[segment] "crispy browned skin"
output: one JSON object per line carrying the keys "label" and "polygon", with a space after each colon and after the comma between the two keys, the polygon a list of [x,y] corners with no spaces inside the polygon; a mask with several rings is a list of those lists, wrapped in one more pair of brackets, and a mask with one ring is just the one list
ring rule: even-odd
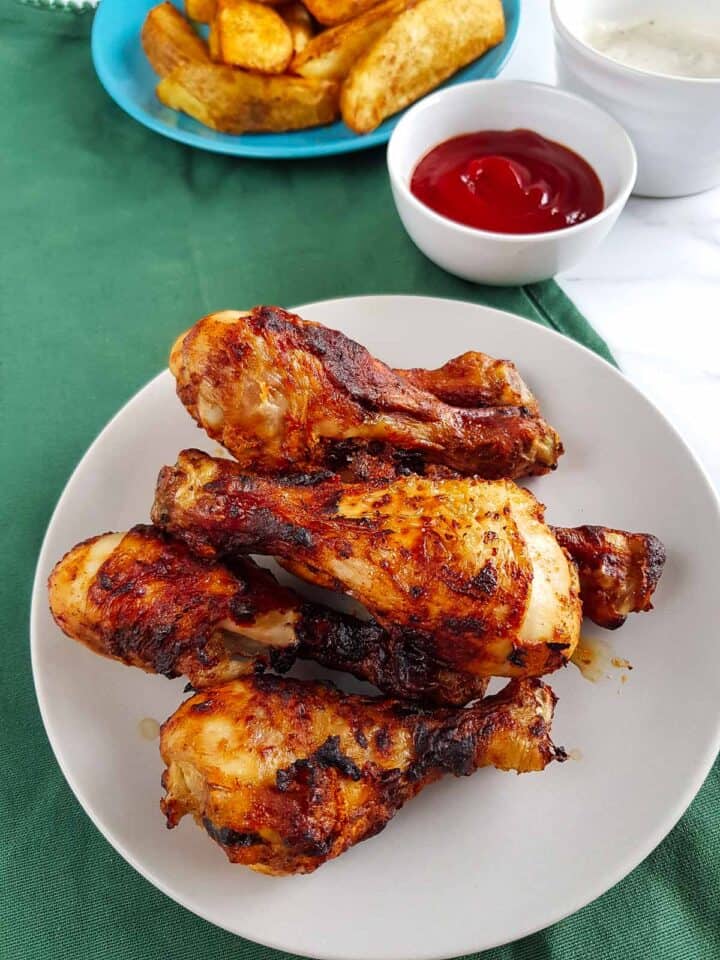
{"label": "crispy browned skin", "polygon": [[183,451],[176,466],[161,470],[153,512],[153,522],[182,538],[199,554],[231,556],[254,552],[275,556],[289,569],[311,583],[350,594],[360,601],[391,635],[405,639],[453,668],[480,676],[538,676],[558,668],[571,656],[579,637],[581,613],[576,570],[543,521],[543,508],[532,495],[509,481],[484,481],[473,478],[433,479],[411,475],[384,482],[344,484],[336,475],[304,478],[302,484],[247,475],[232,461],[212,458],[199,451]]}
{"label": "crispy browned skin", "polygon": [[184,543],[142,524],[125,534],[107,534],[76,545],[55,567],[49,581],[50,610],[63,631],[100,654],[147,671],[172,677],[186,675],[196,689],[270,667],[285,670],[298,658],[311,659],[333,669],[349,672],[394,696],[457,706],[482,696],[487,685],[482,679],[450,670],[432,661],[427,652],[389,636],[375,622],[364,622],[302,599],[246,557],[229,566],[195,557]]}
{"label": "crispy browned skin", "polygon": [[352,19],[360,15],[365,11],[377,4],[378,0],[309,0],[306,4],[308,9],[320,24],[332,26]]}
{"label": "crispy browned skin", "polygon": [[243,70],[220,63],[187,62],[179,64],[170,74],[162,78],[156,89],[158,100],[169,108],[183,112],[215,130],[232,134],[255,132],[277,132],[300,129],[329,123],[336,119],[338,112],[338,84],[331,81],[312,80],[287,74],[262,74]]}
{"label": "crispy browned skin", "polygon": [[383,120],[424,96],[470,62],[480,57],[503,40],[505,33],[505,20],[501,0],[414,0],[394,20],[385,32],[355,62],[342,86],[340,102],[343,121],[355,133],[366,134],[377,128]]}
{"label": "crispy browned skin", "polygon": [[[174,343],[169,366],[177,381],[178,395],[195,420],[247,469],[271,474],[324,468],[353,470],[362,477],[368,472],[368,455],[377,469],[385,464],[385,474],[410,470],[420,472],[433,465],[487,478],[518,477],[545,473],[555,467],[563,448],[556,433],[539,417],[533,404],[525,404],[522,382],[499,388],[488,371],[482,390],[482,396],[523,394],[523,405],[482,406],[478,401],[478,361],[461,358],[439,371],[400,373],[371,356],[367,350],[341,333],[304,320],[277,307],[257,307],[248,313],[226,311],[205,317]],[[461,385],[463,367],[475,369],[465,388]],[[462,400],[458,407],[442,402],[439,396]]]}
{"label": "crispy browned skin", "polygon": [[166,794],[160,805],[171,828],[189,813],[224,850],[229,860],[272,875],[309,873],[355,844],[378,833],[407,800],[444,774],[466,776],[485,764],[520,772],[541,770],[554,759],[564,759],[564,751],[555,748],[549,735],[555,700],[552,690],[537,680],[512,681],[501,693],[466,709],[429,711],[396,701],[344,695],[332,686],[269,676],[239,680],[200,692],[184,703],[161,728],[161,754],[167,768],[162,778]]}
{"label": "crispy browned skin", "polygon": [[55,567],[48,582],[51,611],[61,630],[101,654],[147,671],[172,677],[185,675],[195,687],[228,680],[269,663],[271,650],[280,651],[297,647],[295,630],[299,615],[297,598],[279,585],[272,576],[246,559],[235,573],[223,565],[195,557],[182,542],[169,538],[150,526],[137,526],[125,534],[108,534],[79,543]]}
{"label": "crispy browned skin", "polygon": [[207,45],[191,25],[174,5],[166,0],[149,11],[143,25],[141,33],[141,42],[146,55],[154,71],[161,77],[168,76],[176,67],[196,62],[209,63],[210,57]]}
{"label": "crispy browned skin", "polygon": [[428,647],[410,635],[394,635],[380,627],[374,620],[362,621],[316,604],[303,603],[300,609],[300,618],[296,627],[298,642],[297,657],[310,660],[332,669],[349,673],[357,678],[371,683],[384,693],[403,699],[439,705],[462,706],[483,696],[487,688],[487,679],[454,669],[436,660]]}
{"label": "crispy browned skin", "polygon": [[514,364],[508,360],[496,359],[481,352],[469,351],[449,361],[440,368],[431,370],[415,368],[405,370],[397,369],[393,371],[418,388],[433,394],[445,403],[457,407],[483,407],[506,406],[523,408],[533,415],[540,415],[537,401],[523,380]]}
{"label": "crispy browned skin", "polygon": [[658,538],[650,534],[628,532],[597,526],[582,526],[575,528],[553,528],[554,535],[576,562],[579,572],[583,614],[599,625],[612,630],[623,625],[629,613],[652,610],[651,599],[662,573],[666,557],[664,545]]}

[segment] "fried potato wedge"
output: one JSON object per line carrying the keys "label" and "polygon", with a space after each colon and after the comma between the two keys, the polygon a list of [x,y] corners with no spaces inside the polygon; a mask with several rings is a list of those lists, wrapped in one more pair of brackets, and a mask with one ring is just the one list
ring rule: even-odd
{"label": "fried potato wedge", "polygon": [[213,57],[227,64],[265,73],[279,74],[284,72],[290,63],[293,53],[293,39],[288,25],[274,9],[255,0],[218,0],[217,12],[211,28],[212,37],[210,47]]}
{"label": "fried potato wedge", "polygon": [[287,3],[278,8],[278,12],[288,25],[293,41],[293,50],[295,55],[301,52],[314,35],[314,31],[312,19],[306,8],[300,3]]}
{"label": "fried potato wedge", "polygon": [[157,88],[157,96],[167,106],[184,112],[217,131],[235,134],[247,132],[279,132],[331,123],[338,115],[338,84],[330,81],[320,81],[299,77],[252,74],[224,65],[211,63],[203,64],[192,63],[180,66],[172,74],[161,81]]}
{"label": "fried potato wedge", "polygon": [[208,46],[178,10],[170,2],[164,2],[150,10],[144,22],[141,34],[142,46],[154,71],[161,77],[167,76],[178,66],[195,62],[209,62]]}
{"label": "fried potato wedge", "polygon": [[357,17],[336,27],[330,28],[315,36],[291,62],[290,70],[298,75],[322,79],[343,80],[360,56],[389,28],[395,17],[407,7],[410,0],[386,0]]}
{"label": "fried potato wedge", "polygon": [[204,23],[210,23],[215,16],[217,3],[216,0],[185,0],[185,10],[187,17],[196,21]]}
{"label": "fried potato wedge", "polygon": [[217,20],[214,19],[210,24],[208,36],[208,44],[210,57],[213,61],[222,62],[222,53],[220,45],[219,34],[217,27]]}
{"label": "fried potato wedge", "polygon": [[[217,9],[217,0],[185,0],[185,11],[187,17],[198,22],[210,24],[215,17]],[[259,0],[257,1],[271,5],[275,5],[282,2],[282,0]]]}
{"label": "fried potato wedge", "polygon": [[333,26],[355,18],[380,2],[380,0],[304,0],[305,5],[318,22],[327,26]]}
{"label": "fried potato wedge", "polygon": [[421,0],[400,14],[388,29],[353,66],[343,86],[341,97],[342,120],[354,131],[361,134],[372,131],[384,120],[437,86],[454,73],[502,41],[505,31],[504,17],[501,0]]}

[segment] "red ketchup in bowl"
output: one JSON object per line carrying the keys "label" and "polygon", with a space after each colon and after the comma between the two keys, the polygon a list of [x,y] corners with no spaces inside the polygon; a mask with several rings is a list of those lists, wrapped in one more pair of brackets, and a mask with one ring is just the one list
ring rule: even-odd
{"label": "red ketchup in bowl", "polygon": [[488,231],[513,234],[543,233],[570,227],[598,214],[604,207],[603,187],[595,171],[581,156],[564,146],[529,130],[518,129],[509,131],[485,131],[458,136],[443,142],[428,152],[419,162],[412,175],[410,189],[414,196],[434,211],[458,223]]}

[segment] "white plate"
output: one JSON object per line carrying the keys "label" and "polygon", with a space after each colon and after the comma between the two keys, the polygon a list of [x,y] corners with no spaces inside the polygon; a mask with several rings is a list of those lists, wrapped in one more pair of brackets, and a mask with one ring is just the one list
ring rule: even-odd
{"label": "white plate", "polygon": [[716,497],[700,467],[668,423],[615,369],[569,339],[511,315],[465,303],[408,297],[365,297],[300,307],[301,314],[347,332],[383,359],[399,366],[434,366],[466,350],[477,349],[516,360],[568,449],[557,472],[533,483],[555,524],[597,523],[656,533],[666,543],[669,558],[652,614],[637,615],[617,634],[592,628],[635,666],[624,685],[615,669],[604,683],[589,684],[573,666],[550,679],[560,698],[554,731],[555,741],[577,751],[577,759],[522,778],[488,769],[467,780],[446,780],[425,790],[376,838],[362,844],[307,878],[272,879],[227,863],[221,852],[190,820],[168,833],[158,808],[161,765],[155,741],[142,740],[137,727],[143,717],[166,718],[182,699],[182,681],[165,681],[96,657],[60,634],[48,615],[45,582],[52,565],[74,542],[101,531],[124,528],[147,518],[157,471],[187,445],[213,449],[176,400],[170,375],[163,372],[122,409],[91,447],[67,485],[50,524],[39,560],[32,610],[33,670],[43,719],[58,762],[82,806],[110,842],[143,876],[184,906],[221,927],[280,950],[334,960],[420,960],[461,955],[521,938],[572,913],[604,892],[647,856],[681,816],[708,772],[720,742],[720,648],[717,625],[720,519]]}

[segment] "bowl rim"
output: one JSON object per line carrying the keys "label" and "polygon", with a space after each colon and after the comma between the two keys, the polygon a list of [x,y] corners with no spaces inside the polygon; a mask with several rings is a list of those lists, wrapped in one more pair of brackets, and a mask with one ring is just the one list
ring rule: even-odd
{"label": "bowl rim", "polygon": [[704,87],[720,86],[720,77],[695,77],[645,70],[625,64],[601,52],[573,32],[564,20],[558,8],[560,0],[551,0],[550,7],[553,24],[556,34],[561,36],[575,50],[597,65],[625,76],[629,79],[640,80],[660,86],[677,84]]}
{"label": "bowl rim", "polygon": [[[475,81],[438,90],[414,104],[402,117],[393,131],[386,150],[386,162],[392,187],[402,195],[404,201],[432,221],[445,228],[450,227],[468,237],[479,237],[507,244],[522,242],[532,243],[549,242],[552,238],[573,236],[591,229],[605,219],[616,219],[627,202],[636,182],[638,166],[636,150],[629,135],[622,125],[606,111],[589,100],[549,84],[513,79],[496,78]],[[404,130],[414,122],[416,113],[423,109],[428,109],[447,96],[458,96],[462,90],[470,96],[472,90],[486,90],[498,86],[521,88],[537,88],[554,96],[581,104],[583,108],[601,115],[616,128],[625,147],[630,161],[630,171],[614,200],[593,216],[579,223],[552,231],[521,233],[504,233],[486,230],[462,224],[438,213],[415,197],[396,168],[397,162],[394,156],[398,140]],[[434,147],[430,147],[414,161],[413,171],[419,162]],[[439,139],[435,146],[445,141]]]}

